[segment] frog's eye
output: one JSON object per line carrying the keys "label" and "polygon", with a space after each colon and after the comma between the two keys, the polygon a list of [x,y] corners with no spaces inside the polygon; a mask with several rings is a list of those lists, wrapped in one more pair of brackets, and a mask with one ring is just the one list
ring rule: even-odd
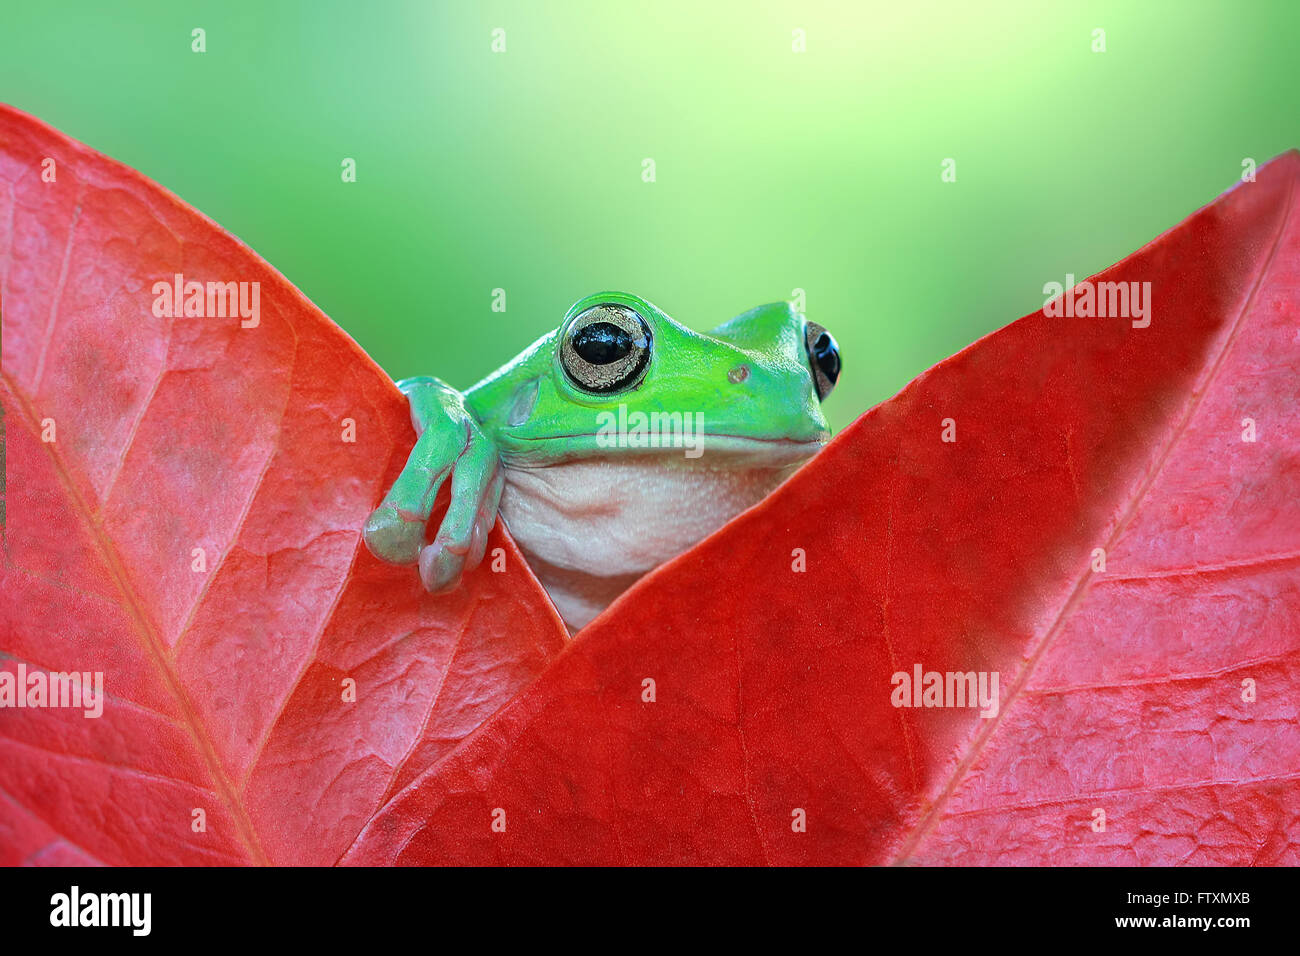
{"label": "frog's eye", "polygon": [[630,389],[640,382],[648,366],[652,343],[652,336],[649,326],[634,310],[621,304],[605,303],[588,308],[574,317],[565,328],[561,336],[560,359],[566,375],[581,390],[597,393],[607,393]]}
{"label": "frog's eye", "polygon": [[805,336],[805,343],[815,387],[819,401],[824,401],[832,391],[840,374],[841,364],[838,346],[832,335],[819,325],[806,321]]}

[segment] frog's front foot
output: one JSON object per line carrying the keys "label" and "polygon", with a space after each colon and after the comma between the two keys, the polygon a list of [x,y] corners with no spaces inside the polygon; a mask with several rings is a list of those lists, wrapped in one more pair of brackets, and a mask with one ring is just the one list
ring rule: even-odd
{"label": "frog's front foot", "polygon": [[[426,589],[433,592],[455,588],[465,571],[477,567],[484,557],[488,535],[495,523],[504,483],[504,474],[498,466],[495,448],[489,447],[492,460],[484,465],[466,461],[474,452],[472,445],[457,464],[452,480],[452,502],[433,542],[423,547],[419,554],[419,573]],[[457,488],[464,474],[465,488]]]}
{"label": "frog's front foot", "polygon": [[[465,408],[461,395],[437,380],[425,378],[402,381],[398,386],[410,399],[412,419],[419,437],[403,470],[379,507],[367,519],[363,533],[368,549],[379,559],[396,564],[418,563],[421,580],[429,592],[453,589],[464,572],[478,566],[485,552],[487,537],[495,523],[504,481],[497,450]],[[425,544],[425,531],[438,490],[450,474],[452,500],[432,542]]]}

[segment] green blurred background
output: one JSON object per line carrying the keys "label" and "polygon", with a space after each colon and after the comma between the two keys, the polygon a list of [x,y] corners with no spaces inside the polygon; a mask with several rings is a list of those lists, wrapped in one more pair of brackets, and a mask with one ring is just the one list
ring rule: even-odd
{"label": "green blurred background", "polygon": [[[78,2],[6,5],[0,23],[0,97],[156,179],[250,244],[344,327],[395,377],[430,373],[465,388],[556,324],[574,299],[609,287],[639,292],[688,325],[704,330],[751,306],[806,290],[806,313],[839,337],[846,373],[826,409],[837,430],[932,364],[1043,303],[1042,284],[1090,274],[1125,256],[1237,181],[1246,157],[1260,162],[1300,143],[1300,3],[1181,2],[941,4],[761,3],[386,2],[142,3]],[[341,182],[342,158],[356,158],[357,183]],[[206,53],[191,52],[192,28],[206,30]],[[956,183],[940,181],[943,159],[956,159]],[[493,288],[506,289],[507,312],[491,311]],[[505,29],[506,52],[491,51],[493,28]],[[655,160],[657,181],[642,182],[642,159]],[[805,31],[806,53],[792,51],[794,29]],[[1093,53],[1095,28],[1105,29],[1105,53]]]}

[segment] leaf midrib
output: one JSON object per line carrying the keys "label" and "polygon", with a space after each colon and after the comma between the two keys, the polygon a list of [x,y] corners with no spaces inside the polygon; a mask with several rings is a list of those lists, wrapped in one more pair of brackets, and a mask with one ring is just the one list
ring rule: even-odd
{"label": "leaf midrib", "polygon": [[[116,549],[72,479],[67,467],[50,443],[39,442],[48,454],[69,501],[86,528],[102,565],[109,574],[122,598],[121,606],[128,614],[142,643],[153,661],[157,672],[179,708],[183,722],[216,787],[216,794],[223,800],[235,821],[238,834],[253,861],[261,865],[269,865],[270,861],[259,841],[254,828],[231,780],[224,771],[215,748],[177,676],[173,671],[159,635],[146,616],[132,588]],[[34,413],[26,397],[7,373],[0,371],[0,378],[12,400],[11,407],[16,404],[24,427],[34,436],[39,436]]]}

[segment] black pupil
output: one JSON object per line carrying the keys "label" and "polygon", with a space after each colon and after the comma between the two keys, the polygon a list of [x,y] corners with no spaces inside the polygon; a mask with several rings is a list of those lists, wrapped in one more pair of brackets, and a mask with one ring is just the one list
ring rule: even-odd
{"label": "black pupil", "polygon": [[633,347],[633,339],[623,328],[608,322],[595,322],[584,327],[575,334],[573,341],[573,349],[585,361],[594,365],[606,365],[617,361],[627,356]]}
{"label": "black pupil", "polygon": [[836,382],[840,369],[840,358],[832,338],[828,333],[822,332],[814,344],[814,354],[818,367],[832,384]]}

